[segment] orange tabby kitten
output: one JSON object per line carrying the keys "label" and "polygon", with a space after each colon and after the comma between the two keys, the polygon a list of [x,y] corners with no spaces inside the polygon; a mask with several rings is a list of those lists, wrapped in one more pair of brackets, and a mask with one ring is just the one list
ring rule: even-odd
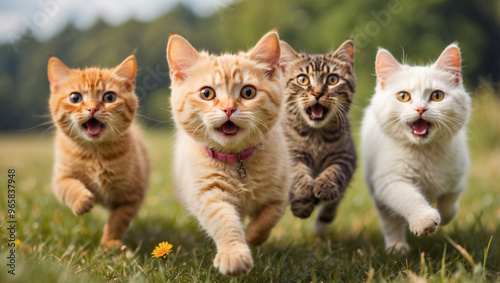
{"label": "orange tabby kitten", "polygon": [[[289,158],[281,124],[283,98],[278,67],[280,55],[280,45],[277,33],[273,31],[264,36],[253,49],[245,53],[216,56],[203,52],[198,52],[180,35],[171,35],[167,49],[167,56],[172,84],[171,104],[177,132],[174,166],[177,195],[183,204],[199,221],[202,226],[215,242],[218,250],[213,264],[222,274],[234,276],[248,272],[253,267],[253,259],[248,244],[258,245],[264,242],[283,214],[287,204],[288,192]],[[245,233],[243,223],[244,217],[248,215],[251,219]]]}
{"label": "orange tabby kitten", "polygon": [[48,64],[48,74],[51,92],[49,103],[52,116],[57,128],[55,142],[55,161],[53,179],[53,187],[56,197],[70,207],[75,215],[80,215],[89,211],[96,201],[111,210],[111,215],[104,228],[101,244],[106,248],[122,245],[122,238],[130,223],[137,212],[144,197],[149,181],[150,165],[146,149],[138,128],[132,124],[139,101],[134,93],[136,69],[135,56],[131,55],[118,66],[110,69],[87,68],[82,70],[69,68],[59,59],[51,57]]}

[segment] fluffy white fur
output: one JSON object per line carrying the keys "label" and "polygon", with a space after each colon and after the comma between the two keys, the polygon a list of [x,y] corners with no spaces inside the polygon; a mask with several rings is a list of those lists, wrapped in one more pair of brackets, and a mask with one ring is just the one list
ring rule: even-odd
{"label": "fluffy white fur", "polygon": [[[382,49],[378,51],[376,63],[377,75],[377,83],[374,95],[369,106],[365,111],[362,127],[362,154],[364,162],[364,173],[381,220],[381,227],[385,240],[386,249],[409,250],[405,234],[406,222],[414,235],[423,236],[433,233],[439,225],[447,224],[456,214],[458,207],[458,199],[466,184],[466,175],[469,165],[465,126],[468,122],[470,110],[470,98],[463,86],[460,68],[461,61],[458,46],[452,43],[443,52],[435,64],[427,66],[411,66],[399,64],[387,50]],[[416,135],[411,125],[420,119],[427,121],[429,126],[425,135]],[[429,98],[436,89],[444,92],[444,98],[440,101],[434,101]],[[397,99],[397,94],[403,90],[412,96],[408,102],[402,102]],[[418,109],[425,110],[420,117]],[[435,208],[430,204],[437,203]]]}

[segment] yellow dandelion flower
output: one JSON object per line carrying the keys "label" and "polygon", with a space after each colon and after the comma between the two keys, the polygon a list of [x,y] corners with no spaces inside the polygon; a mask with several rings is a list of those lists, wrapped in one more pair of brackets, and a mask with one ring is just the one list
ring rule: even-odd
{"label": "yellow dandelion flower", "polygon": [[159,258],[161,257],[166,258],[166,256],[170,253],[173,246],[167,242],[165,242],[167,241],[159,243],[159,244],[154,250],[151,254],[153,255],[153,257]]}
{"label": "yellow dandelion flower", "polygon": [[19,248],[23,247],[22,246],[22,241],[20,239],[16,239],[15,242],[15,246],[17,246]]}

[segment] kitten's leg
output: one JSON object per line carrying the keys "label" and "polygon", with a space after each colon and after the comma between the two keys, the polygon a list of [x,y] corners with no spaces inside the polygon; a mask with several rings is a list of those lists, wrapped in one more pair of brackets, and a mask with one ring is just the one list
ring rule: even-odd
{"label": "kitten's leg", "polygon": [[119,247],[123,244],[122,241],[124,235],[130,224],[137,212],[140,206],[142,200],[131,204],[125,204],[118,206],[112,210],[111,214],[107,222],[104,227],[103,231],[103,235],[100,242],[102,246],[106,248]]}
{"label": "kitten's leg", "polygon": [[339,203],[340,203],[341,198],[337,198],[336,200],[322,204],[319,211],[317,218],[315,222],[314,229],[316,235],[320,235],[324,234],[328,231],[328,227],[329,225],[334,219],[336,215],[336,211]]}
{"label": "kitten's leg", "polygon": [[445,225],[449,223],[453,219],[456,214],[458,210],[458,205],[459,207],[458,200],[460,195],[466,187],[466,179],[464,176],[460,181],[456,188],[451,192],[440,196],[437,201],[437,208],[441,216],[441,225]]}
{"label": "kitten's leg", "polygon": [[445,225],[449,223],[453,218],[456,214],[458,210],[458,199],[460,195],[461,192],[453,192],[440,196],[438,199],[437,204],[437,208],[440,214],[441,218],[441,225]]}
{"label": "kitten's leg", "polygon": [[405,218],[409,223],[410,230],[417,236],[425,236],[434,232],[437,228],[441,219],[437,209],[433,208],[415,186],[403,181],[397,181],[381,186],[374,191],[376,200],[376,202],[386,207]]}
{"label": "kitten's leg", "polygon": [[246,243],[244,230],[240,214],[237,210],[239,203],[237,198],[218,188],[211,187],[205,189],[196,202],[195,208],[197,208],[196,215],[201,225],[214,240],[217,247],[217,253],[214,260],[214,267],[218,269],[224,275],[236,276],[247,273],[253,266],[253,261],[250,249]]}
{"label": "kitten's leg", "polygon": [[59,200],[60,200],[70,207],[75,215],[80,215],[89,211],[93,206],[93,202],[94,196],[85,186],[81,181],[73,178],[67,177],[60,177],[62,178],[57,178],[53,185],[55,193]]}
{"label": "kitten's leg", "polygon": [[334,200],[340,197],[344,192],[351,179],[355,169],[356,163],[356,156],[351,154],[346,153],[346,156],[336,161],[325,169],[315,180],[314,185],[313,193],[316,198],[327,201]]}
{"label": "kitten's leg", "polygon": [[263,207],[252,220],[247,226],[246,235],[246,240],[250,245],[256,246],[261,244],[268,239],[269,236],[272,229],[278,222],[284,213],[287,203],[286,201],[281,200],[279,201],[271,202]]}
{"label": "kitten's leg", "polygon": [[313,185],[314,181],[310,175],[310,169],[306,165],[299,161],[295,160],[292,163],[292,183],[290,193],[290,199],[291,209],[294,215],[301,218],[308,218],[311,214],[314,208],[318,201],[314,198],[313,193]]}
{"label": "kitten's leg", "polygon": [[381,229],[383,233],[384,237],[385,245],[387,251],[393,250],[400,252],[405,252],[409,250],[409,246],[406,240],[405,224],[403,219],[397,215],[392,214],[386,209],[377,207],[381,222]]}

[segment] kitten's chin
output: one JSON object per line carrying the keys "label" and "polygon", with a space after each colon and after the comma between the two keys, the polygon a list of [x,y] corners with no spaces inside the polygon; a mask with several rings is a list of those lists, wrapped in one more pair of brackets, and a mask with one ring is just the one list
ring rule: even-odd
{"label": "kitten's chin", "polygon": [[95,140],[99,139],[102,135],[106,128],[105,124],[101,122],[97,119],[93,117],[81,125],[83,126],[81,126],[84,136],[89,140]]}

